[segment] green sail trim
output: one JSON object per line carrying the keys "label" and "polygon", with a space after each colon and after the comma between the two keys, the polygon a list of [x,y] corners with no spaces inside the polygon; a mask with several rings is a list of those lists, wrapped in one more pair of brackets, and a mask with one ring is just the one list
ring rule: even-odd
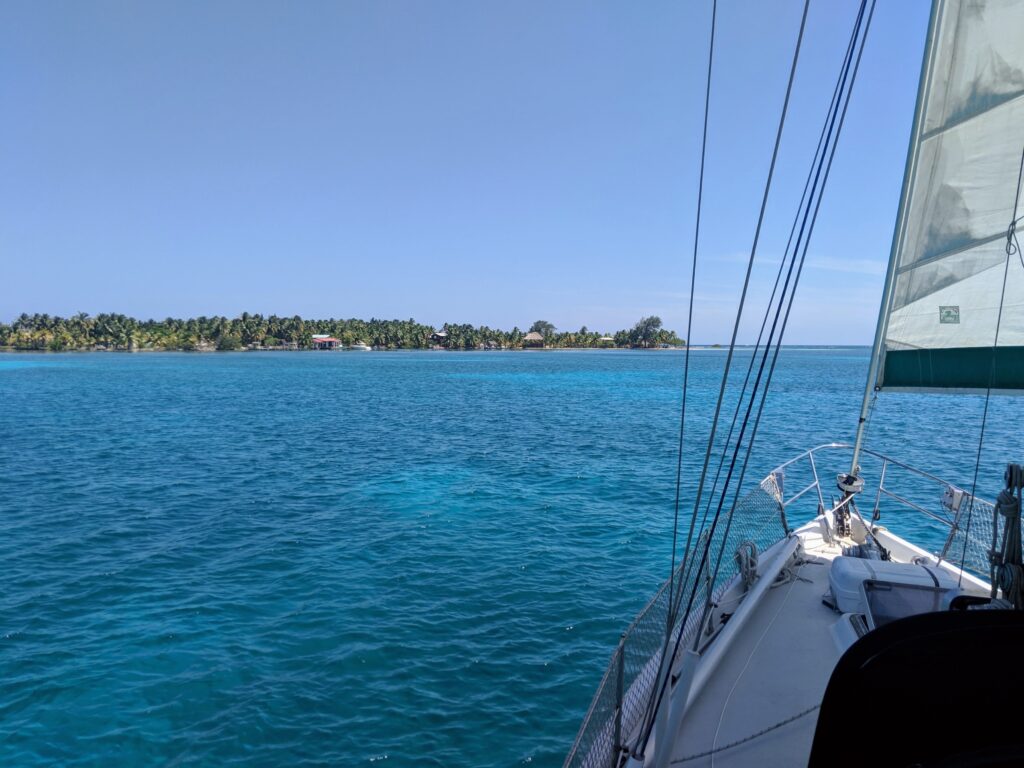
{"label": "green sail trim", "polygon": [[986,390],[990,385],[993,390],[1024,390],[1024,346],[1009,346],[996,348],[994,372],[992,367],[993,347],[974,347],[935,349],[895,350],[886,352],[880,389],[892,388],[913,389]]}

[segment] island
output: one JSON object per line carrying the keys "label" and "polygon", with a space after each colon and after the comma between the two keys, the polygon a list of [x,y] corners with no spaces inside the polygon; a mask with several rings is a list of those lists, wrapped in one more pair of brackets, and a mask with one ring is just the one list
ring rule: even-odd
{"label": "island", "polygon": [[383,350],[416,349],[460,350],[581,349],[668,349],[686,346],[674,331],[664,329],[659,316],[642,317],[633,327],[608,334],[589,330],[586,326],[574,331],[559,331],[550,321],[538,320],[523,331],[517,327],[507,330],[467,324],[446,323],[438,328],[410,320],[309,319],[245,313],[232,319],[223,316],[140,320],[121,314],[78,314],[68,317],[23,313],[10,324],[0,323],[0,349],[10,351],[240,351],[333,350],[373,348]]}

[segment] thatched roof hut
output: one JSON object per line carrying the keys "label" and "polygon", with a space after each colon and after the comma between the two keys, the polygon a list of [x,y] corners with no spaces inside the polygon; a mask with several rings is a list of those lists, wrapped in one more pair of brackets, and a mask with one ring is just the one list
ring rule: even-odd
{"label": "thatched roof hut", "polygon": [[534,331],[526,334],[523,338],[524,345],[543,345],[544,341],[544,336],[538,332]]}

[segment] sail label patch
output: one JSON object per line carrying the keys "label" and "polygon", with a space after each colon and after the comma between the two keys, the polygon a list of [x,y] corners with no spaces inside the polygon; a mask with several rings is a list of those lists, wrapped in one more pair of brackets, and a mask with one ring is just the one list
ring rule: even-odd
{"label": "sail label patch", "polygon": [[960,320],[960,309],[958,305],[956,306],[939,306],[939,320],[940,324],[959,324]]}

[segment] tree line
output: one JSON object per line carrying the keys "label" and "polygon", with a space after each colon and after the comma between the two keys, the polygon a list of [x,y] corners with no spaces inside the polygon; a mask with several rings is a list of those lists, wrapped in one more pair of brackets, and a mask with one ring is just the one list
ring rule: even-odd
{"label": "tree line", "polygon": [[[188,319],[139,320],[122,314],[99,314],[94,316],[79,313],[67,318],[45,314],[22,314],[10,324],[0,323],[0,347],[11,349],[60,351],[102,349],[132,351],[148,349],[193,351],[265,348],[311,348],[314,335],[328,335],[347,345],[361,343],[384,349],[426,349],[439,347],[460,350],[496,348],[517,349],[533,346],[555,348],[650,347],[686,344],[672,331],[663,329],[661,319],[655,316],[643,318],[632,328],[609,334],[591,331],[585,326],[576,331],[560,331],[548,321],[536,321],[525,332],[516,327],[509,331],[481,326],[447,323],[439,329],[411,320],[310,319],[244,313],[236,318],[202,316]],[[529,334],[539,334],[539,340]]]}

